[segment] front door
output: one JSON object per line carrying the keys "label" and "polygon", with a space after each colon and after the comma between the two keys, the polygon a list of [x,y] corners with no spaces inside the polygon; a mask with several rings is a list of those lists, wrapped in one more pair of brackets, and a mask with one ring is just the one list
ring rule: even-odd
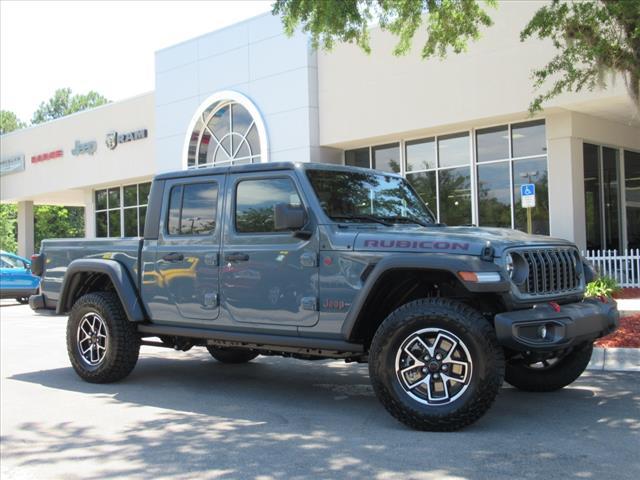
{"label": "front door", "polygon": [[319,249],[317,229],[312,226],[313,220],[307,212],[308,225],[304,228],[313,234],[309,237],[294,236],[291,231],[276,231],[274,223],[274,206],[280,202],[298,206],[305,204],[294,172],[283,171],[269,173],[261,172],[229,176],[226,207],[227,212],[223,245],[221,273],[221,289],[222,301],[231,324],[258,323],[272,325],[311,326],[318,322],[318,268],[317,261]]}
{"label": "front door", "polygon": [[142,279],[146,282],[154,282],[154,288],[148,289],[155,291],[152,316],[155,320],[182,321],[188,323],[209,323],[219,316],[219,266],[222,194],[225,180],[224,175],[211,175],[194,178],[175,179],[168,182],[164,189],[163,208],[164,216],[158,238],[154,273],[151,277],[147,271]]}

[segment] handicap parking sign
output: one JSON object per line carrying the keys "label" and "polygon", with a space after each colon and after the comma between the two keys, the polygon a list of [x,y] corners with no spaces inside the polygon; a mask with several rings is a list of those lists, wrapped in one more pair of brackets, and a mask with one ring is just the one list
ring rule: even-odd
{"label": "handicap parking sign", "polygon": [[531,183],[521,185],[521,203],[523,208],[531,208],[535,207],[535,184]]}

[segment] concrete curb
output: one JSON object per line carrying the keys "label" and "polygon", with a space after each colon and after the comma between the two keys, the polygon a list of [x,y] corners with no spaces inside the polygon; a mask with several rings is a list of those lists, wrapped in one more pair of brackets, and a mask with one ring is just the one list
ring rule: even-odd
{"label": "concrete curb", "polygon": [[604,348],[596,347],[593,351],[592,357],[587,369],[597,371],[623,371],[640,372],[640,348]]}

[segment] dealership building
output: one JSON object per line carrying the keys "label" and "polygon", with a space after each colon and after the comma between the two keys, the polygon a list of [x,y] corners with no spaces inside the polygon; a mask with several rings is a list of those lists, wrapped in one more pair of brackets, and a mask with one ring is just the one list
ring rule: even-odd
{"label": "dealership building", "polygon": [[[33,253],[33,205],[52,204],[84,207],[87,238],[141,236],[151,178],[157,173],[205,166],[284,161],[344,164],[398,172],[410,181],[441,222],[451,225],[474,225],[514,228],[572,240],[585,250],[640,248],[640,120],[620,78],[605,89],[563,95],[545,104],[545,111],[531,118],[526,111],[534,94],[530,72],[546,63],[555,52],[549,43],[537,40],[520,42],[519,33],[539,4],[535,2],[502,2],[493,14],[494,24],[466,53],[427,61],[420,59],[422,35],[418,34],[411,54],[398,58],[391,54],[398,39],[382,31],[372,31],[370,56],[353,45],[340,45],[330,52],[315,52],[306,34],[284,35],[279,17],[262,15],[156,52],[154,91],[1,136],[1,202],[17,203],[19,254]],[[535,184],[535,201],[529,225],[521,196],[522,185]]]}

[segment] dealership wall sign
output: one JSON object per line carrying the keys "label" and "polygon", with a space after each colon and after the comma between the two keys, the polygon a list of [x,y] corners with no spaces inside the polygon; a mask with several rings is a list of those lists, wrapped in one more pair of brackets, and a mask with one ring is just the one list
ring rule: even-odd
{"label": "dealership wall sign", "polygon": [[133,141],[140,140],[148,137],[148,133],[147,129],[140,129],[138,130],[121,133],[114,131],[107,133],[105,143],[108,148],[112,150],[116,148],[118,144],[125,143]]}
{"label": "dealership wall sign", "polygon": [[97,141],[81,142],[76,140],[75,145],[71,152],[74,156],[78,156],[82,154],[88,154],[92,155],[96,152],[97,148]]}
{"label": "dealership wall sign", "polygon": [[35,155],[31,157],[31,162],[32,164],[63,157],[63,149],[59,149],[53,151]]}
{"label": "dealership wall sign", "polygon": [[25,170],[25,158],[23,154],[19,154],[4,158],[0,160],[0,175],[19,172]]}

